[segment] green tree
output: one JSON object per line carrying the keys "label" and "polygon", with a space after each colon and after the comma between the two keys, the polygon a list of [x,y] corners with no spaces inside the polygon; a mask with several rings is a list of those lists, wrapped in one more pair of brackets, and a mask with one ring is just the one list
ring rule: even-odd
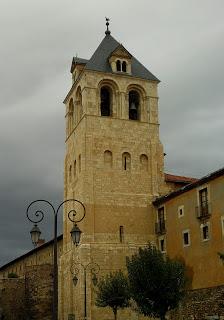
{"label": "green tree", "polygon": [[97,288],[97,296],[95,304],[100,307],[110,307],[112,310],[114,314],[114,319],[116,320],[117,318],[117,313],[118,309],[122,309],[126,307],[128,307],[129,303],[130,295],[129,291],[128,280],[126,276],[120,271],[117,272],[108,274],[98,283]]}
{"label": "green tree", "polygon": [[8,274],[8,278],[18,278],[18,275],[16,273],[12,272]]}
{"label": "green tree", "polygon": [[151,248],[150,244],[147,248],[143,249],[140,248],[138,253],[127,259],[127,265],[131,294],[137,305],[140,312],[146,316],[160,317],[161,320],[165,319],[166,314],[168,310],[171,310],[177,307],[180,301],[183,296],[187,281],[185,265],[181,261],[165,258],[160,251],[155,248]]}

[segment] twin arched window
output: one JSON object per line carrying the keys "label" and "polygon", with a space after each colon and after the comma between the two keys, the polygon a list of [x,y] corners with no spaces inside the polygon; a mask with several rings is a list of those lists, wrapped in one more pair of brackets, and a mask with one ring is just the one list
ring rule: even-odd
{"label": "twin arched window", "polygon": [[126,61],[122,61],[122,62],[119,60],[117,60],[116,63],[116,70],[119,72],[123,71],[121,72],[127,72],[127,65]]}
{"label": "twin arched window", "polygon": [[[112,89],[108,86],[102,86],[100,90],[100,106],[101,116],[112,116],[112,97],[113,97],[112,93]],[[130,120],[140,120],[140,95],[138,91],[136,90],[130,90],[128,94],[128,104],[129,108],[128,111],[128,115]],[[120,60],[116,61],[119,62]]]}

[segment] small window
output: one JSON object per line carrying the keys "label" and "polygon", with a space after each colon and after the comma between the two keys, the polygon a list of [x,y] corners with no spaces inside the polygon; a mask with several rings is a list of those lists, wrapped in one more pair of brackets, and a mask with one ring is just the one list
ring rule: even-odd
{"label": "small window", "polygon": [[[116,65],[117,71],[121,71],[121,61],[119,60],[117,60]],[[123,63],[122,66],[123,68]]]}
{"label": "small window", "polygon": [[204,188],[199,191],[199,198],[200,212],[200,216],[207,216],[209,212],[208,201],[208,189],[206,188]]}
{"label": "small window", "polygon": [[202,224],[201,227],[201,235],[202,241],[208,241],[210,238],[210,227],[209,223],[204,223],[206,224]]}
{"label": "small window", "polygon": [[183,230],[183,246],[185,247],[190,245],[190,235],[189,230],[185,230],[184,232]]}
{"label": "small window", "polygon": [[127,68],[127,66],[126,61],[123,61],[122,64],[122,72],[126,72]]}
{"label": "small window", "polygon": [[160,207],[158,210],[158,221],[160,222],[161,221],[165,221],[165,212],[164,207]]}
{"label": "small window", "polygon": [[124,227],[122,226],[120,226],[119,231],[119,235],[120,243],[123,243],[124,241]]}
{"label": "small window", "polygon": [[178,209],[178,217],[180,218],[184,216],[184,206],[182,205],[183,206],[179,206]]}
{"label": "small window", "polygon": [[123,170],[130,170],[131,168],[131,157],[129,153],[127,152],[126,152],[122,154],[122,164]]}
{"label": "small window", "polygon": [[69,168],[69,182],[73,181],[72,180],[72,165],[70,165]]}
{"label": "small window", "polygon": [[79,172],[81,172],[81,153],[79,156]]}
{"label": "small window", "polygon": [[77,171],[76,164],[76,159],[74,162],[74,179],[76,176],[76,169]]}
{"label": "small window", "polygon": [[166,244],[164,236],[163,238],[159,238],[159,248],[162,253],[166,252]]}
{"label": "small window", "polygon": [[221,219],[221,223],[222,235],[224,238],[224,216],[222,216]]}

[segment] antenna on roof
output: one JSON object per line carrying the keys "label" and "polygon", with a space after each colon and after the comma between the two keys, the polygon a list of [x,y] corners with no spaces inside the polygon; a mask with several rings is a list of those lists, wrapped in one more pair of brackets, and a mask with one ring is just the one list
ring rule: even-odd
{"label": "antenna on roof", "polygon": [[110,33],[109,27],[109,23],[110,19],[106,17],[105,16],[106,22],[106,24],[107,28],[105,32],[106,35],[110,35],[111,31]]}

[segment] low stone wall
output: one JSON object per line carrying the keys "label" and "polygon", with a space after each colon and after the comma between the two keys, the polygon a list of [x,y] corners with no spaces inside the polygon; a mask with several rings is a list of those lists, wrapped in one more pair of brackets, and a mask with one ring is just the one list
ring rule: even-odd
{"label": "low stone wall", "polygon": [[44,264],[46,265],[32,266],[26,267],[25,274],[25,291],[28,302],[29,310],[29,314],[31,315],[31,319],[36,320],[50,320],[52,316],[53,300],[53,267],[49,264]]}
{"label": "low stone wall", "polygon": [[25,274],[25,278],[0,279],[0,320],[2,315],[4,315],[4,320],[28,320],[26,319],[35,320],[51,320],[52,316],[53,298],[53,270],[52,265],[48,264],[43,265],[26,267]]}
{"label": "low stone wall", "polygon": [[26,318],[26,308],[25,287],[25,283],[24,279],[13,278],[11,279],[1,279],[0,282],[0,320],[3,315],[5,320],[19,320],[17,319],[25,320]]}
{"label": "low stone wall", "polygon": [[187,293],[179,308],[173,312],[170,313],[169,318],[171,320],[188,320],[192,319],[197,320],[206,320],[210,319],[211,320],[220,319],[224,320],[224,286],[215,287],[200,289],[192,290]]}

